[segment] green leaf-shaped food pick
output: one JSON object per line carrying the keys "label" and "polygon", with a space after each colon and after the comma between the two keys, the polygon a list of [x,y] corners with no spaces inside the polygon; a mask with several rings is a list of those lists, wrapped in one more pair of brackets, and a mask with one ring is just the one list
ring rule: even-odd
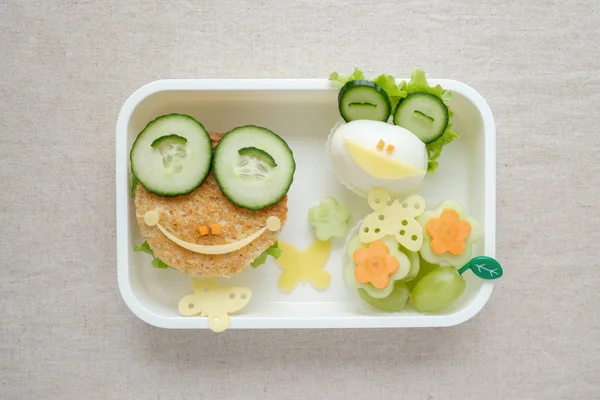
{"label": "green leaf-shaped food pick", "polygon": [[500,278],[503,274],[503,270],[499,262],[494,259],[490,257],[484,256],[479,256],[470,260],[469,262],[459,269],[458,273],[462,274],[468,270],[472,270],[475,275],[482,279],[489,280],[494,280]]}

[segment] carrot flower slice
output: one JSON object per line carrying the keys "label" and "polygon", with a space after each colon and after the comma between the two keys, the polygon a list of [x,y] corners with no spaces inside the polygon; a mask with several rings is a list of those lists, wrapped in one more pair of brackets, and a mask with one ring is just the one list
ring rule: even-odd
{"label": "carrot flower slice", "polygon": [[354,276],[357,281],[363,284],[370,283],[376,288],[380,289],[386,287],[389,282],[390,276],[398,270],[400,266],[398,259],[389,254],[389,250],[386,244],[380,241],[376,241],[366,248],[358,248],[353,254],[353,259],[356,264],[354,272]]}
{"label": "carrot flower slice", "polygon": [[427,232],[432,239],[430,246],[432,251],[436,254],[443,254],[448,252],[454,255],[461,255],[466,249],[466,239],[471,233],[471,226],[469,222],[460,219],[458,214],[455,210],[447,208],[443,210],[439,218],[431,218],[426,224],[426,228]]}

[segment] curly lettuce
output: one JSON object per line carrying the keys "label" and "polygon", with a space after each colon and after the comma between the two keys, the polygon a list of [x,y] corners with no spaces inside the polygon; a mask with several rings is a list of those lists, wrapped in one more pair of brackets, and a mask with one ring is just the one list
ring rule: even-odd
{"label": "curly lettuce", "polygon": [[278,247],[278,243],[277,240],[274,244],[267,249],[258,257],[251,263],[252,268],[256,268],[261,265],[265,263],[269,255],[276,259],[279,258],[282,253],[282,250]]}
{"label": "curly lettuce", "polygon": [[355,67],[354,72],[351,74],[346,76],[344,75],[340,75],[339,73],[335,72],[331,73],[329,77],[329,80],[336,81],[340,83],[344,84],[350,81],[365,79],[364,74],[362,71]]}
{"label": "curly lettuce", "polygon": [[[426,80],[425,73],[421,70],[415,70],[411,75],[410,82],[402,81],[400,85],[400,89],[408,94],[415,92],[426,92],[434,95],[445,102],[451,99],[451,92],[442,88],[439,84],[432,88]],[[439,167],[438,159],[441,154],[442,148],[460,136],[457,132],[451,129],[453,118],[453,112],[448,107],[448,124],[442,136],[435,141],[426,145],[428,153],[428,174],[433,172]]]}
{"label": "curly lettuce", "polygon": [[171,267],[159,259],[155,257],[155,256],[147,241],[145,241],[139,246],[135,246],[134,245],[133,250],[137,252],[144,252],[150,254],[153,258],[153,262],[152,260],[151,264],[153,267],[161,269],[166,269]]}
{"label": "curly lettuce", "polygon": [[392,109],[395,109],[398,103],[402,98],[406,97],[407,93],[405,90],[401,89],[400,85],[397,85],[396,80],[392,75],[385,74],[381,74],[372,81],[379,86],[387,93],[391,103]]}
{"label": "curly lettuce", "polygon": [[[434,87],[430,86],[426,79],[425,74],[422,70],[417,69],[411,74],[411,78],[408,82],[402,81],[398,85],[396,80],[392,75],[382,74],[373,79],[366,78],[363,72],[356,67],[351,75],[341,75],[335,72],[329,75],[329,80],[344,84],[353,80],[365,80],[372,81],[386,91],[394,109],[401,99],[405,98],[408,94],[416,92],[426,92],[434,95],[445,102],[451,99],[451,92],[442,88],[439,84]],[[432,173],[438,168],[439,164],[438,160],[441,154],[443,147],[461,135],[452,129],[453,113],[448,107],[449,120],[444,133],[435,141],[426,145],[428,156],[428,166],[427,173]]]}

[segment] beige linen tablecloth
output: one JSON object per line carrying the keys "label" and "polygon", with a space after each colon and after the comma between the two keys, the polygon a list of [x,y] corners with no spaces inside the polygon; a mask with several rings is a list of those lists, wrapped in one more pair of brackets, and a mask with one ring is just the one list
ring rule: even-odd
{"label": "beige linen tablecloth", "polygon": [[[600,399],[600,201],[600,4],[597,0],[437,1],[222,1],[162,0],[56,1],[5,0],[0,2],[0,367],[0,399],[401,399],[414,400],[517,399]],[[231,331],[218,335],[205,331],[169,331],[152,327],[137,319],[120,300],[116,279],[115,200],[115,120],[125,98],[139,86],[158,78],[324,78],[332,71],[348,72],[358,65],[370,74],[388,71],[404,78],[419,66],[433,78],[449,78],[469,83],[488,100],[497,121],[498,212],[497,255],[507,270],[483,311],[467,323],[448,329],[397,330]]]}

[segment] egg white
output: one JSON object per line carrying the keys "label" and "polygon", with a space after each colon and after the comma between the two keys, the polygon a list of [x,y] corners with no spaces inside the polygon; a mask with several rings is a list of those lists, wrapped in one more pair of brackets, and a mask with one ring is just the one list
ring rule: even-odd
{"label": "egg white", "polygon": [[[380,187],[386,189],[391,195],[397,197],[410,194],[419,188],[426,174],[428,160],[426,146],[420,139],[407,129],[385,122],[365,120],[357,120],[347,123],[343,123],[333,131],[330,140],[329,147],[332,163],[336,174],[342,183],[362,196],[366,196],[373,187]],[[374,152],[380,139],[385,142],[385,149],[389,145],[394,145],[394,150],[390,155],[384,149],[382,154],[411,166],[422,173],[410,177],[399,179],[381,179],[375,178],[369,174],[352,159],[345,145],[345,141],[349,141]]]}

